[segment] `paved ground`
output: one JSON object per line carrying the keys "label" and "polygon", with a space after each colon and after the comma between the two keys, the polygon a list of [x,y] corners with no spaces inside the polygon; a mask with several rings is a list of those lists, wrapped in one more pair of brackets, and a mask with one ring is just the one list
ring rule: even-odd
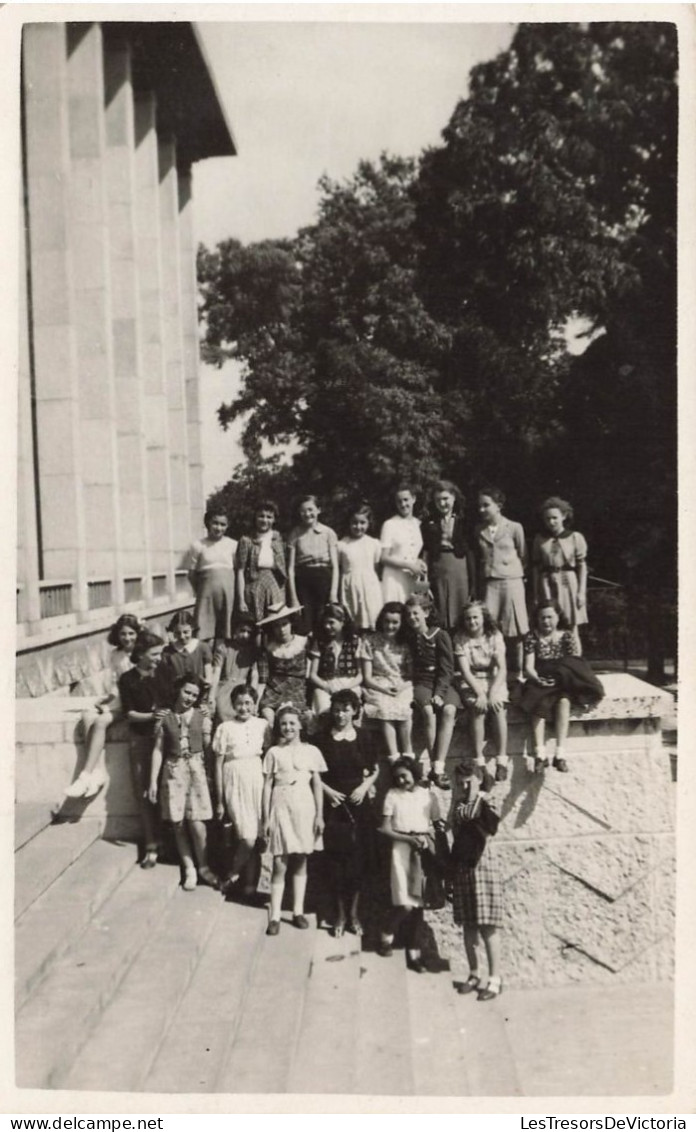
{"label": "paved ground", "polygon": [[226,902],[209,888],[183,894],[176,867],[161,866],[149,873],[136,868],[133,847],[95,840],[84,824],[40,827],[39,815],[28,812],[18,817],[17,888],[17,1084],[24,1087],[188,1093],[315,1093],[475,1097],[594,1096],[656,1096],[672,1092],[672,986],[576,986],[541,990],[506,989],[499,1000],[485,1004],[457,993],[450,970],[418,975],[406,970],[402,952],[385,961],[350,934],[336,941],[324,930],[297,931],[286,921],[277,940],[265,937],[266,912]]}

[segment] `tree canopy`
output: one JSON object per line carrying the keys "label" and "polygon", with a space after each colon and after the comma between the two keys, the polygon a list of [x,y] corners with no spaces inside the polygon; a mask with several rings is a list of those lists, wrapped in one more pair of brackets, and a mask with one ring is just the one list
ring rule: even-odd
{"label": "tree canopy", "polygon": [[[472,70],[468,97],[458,102],[439,145],[415,160],[384,155],[378,163],[362,162],[347,183],[322,180],[318,220],[292,239],[242,246],[233,239],[198,254],[205,357],[217,361],[233,355],[243,363],[242,392],[219,412],[222,425],[243,416],[246,466],[227,487],[225,498],[232,509],[243,507],[259,476],[289,499],[293,486],[320,493],[336,516],[349,496],[363,495],[380,505],[402,477],[422,485],[442,474],[460,483],[466,493],[491,478],[509,492],[515,515],[530,523],[536,503],[553,490],[568,495],[604,557],[599,565],[623,581],[638,571],[648,585],[673,573],[676,505],[676,264],[677,44],[675,27],[667,23],[521,24],[508,51]],[[580,359],[571,357],[562,334],[567,324],[582,317],[595,339]],[[263,445],[298,444],[290,468],[268,463]]]}

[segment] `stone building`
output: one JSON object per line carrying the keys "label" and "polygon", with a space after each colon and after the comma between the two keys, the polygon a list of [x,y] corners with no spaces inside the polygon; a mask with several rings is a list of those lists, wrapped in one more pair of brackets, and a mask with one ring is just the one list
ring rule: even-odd
{"label": "stone building", "polygon": [[234,141],[194,24],[186,23],[78,23],[25,24],[22,43],[22,219],[20,305],[17,623],[17,692],[22,696],[89,688],[90,675],[100,667],[105,628],[125,609],[150,619],[190,602],[181,554],[200,529],[203,503],[195,262],[192,216],[192,164],[202,158],[235,154]]}

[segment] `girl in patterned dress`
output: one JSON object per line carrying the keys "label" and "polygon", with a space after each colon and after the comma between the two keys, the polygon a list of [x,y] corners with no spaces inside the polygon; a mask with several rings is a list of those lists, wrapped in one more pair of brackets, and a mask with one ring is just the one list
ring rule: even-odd
{"label": "girl in patterned dress", "polygon": [[308,665],[307,638],[295,633],[294,626],[301,607],[282,604],[269,611],[265,618],[258,623],[264,637],[258,660],[259,683],[263,690],[259,704],[259,712],[272,728],[275,718],[275,714],[281,704],[291,703],[300,712],[303,720],[307,713],[307,671]]}
{"label": "girl in patterned dress", "polygon": [[258,860],[253,860],[257,844],[262,835],[262,803],[263,785],[262,758],[269,734],[268,722],[256,715],[257,692],[246,685],[237,685],[230,696],[235,718],[221,723],[215,732],[212,748],[216,757],[215,769],[216,816],[220,822],[226,818],[232,823],[236,844],[229,872],[223,885],[225,889],[238,883],[244,877],[242,892],[246,899],[253,897],[256,891],[255,877],[258,870]]}
{"label": "girl in patterned dress", "polygon": [[540,509],[546,532],[535,537],[533,545],[533,570],[535,601],[554,600],[558,605],[566,623],[573,633],[578,646],[578,656],[582,652],[578,626],[587,623],[587,544],[583,535],[572,529],[573,510],[570,504],[561,498],[553,496],[546,499]]}
{"label": "girl in patterned dress", "polygon": [[388,758],[391,763],[401,756],[413,757],[411,735],[413,691],[412,676],[413,666],[411,652],[406,638],[405,607],[399,602],[392,601],[384,605],[377,619],[377,631],[361,641],[362,682],[366,717],[379,720],[387,749]]}
{"label": "girl in patterned dress", "polygon": [[307,880],[307,856],[313,852],[323,831],[323,793],[320,775],[328,769],[319,748],[301,741],[300,735],[302,723],[300,714],[293,705],[284,706],[277,712],[277,730],[280,736],[279,742],[267,751],[263,764],[265,777],[262,808],[264,834],[273,858],[269,920],[266,934],[273,937],[279,934],[282,902],[288,868],[292,876],[293,909],[292,922],[297,928],[305,929],[310,926],[303,912]]}
{"label": "girl in patterned dress", "polygon": [[496,781],[506,781],[508,772],[506,705],[508,701],[504,639],[483,602],[471,602],[463,609],[454,638],[454,659],[459,671],[459,692],[463,705],[467,710],[476,764],[480,771],[485,765],[484,751],[486,717],[491,719],[496,747]]}
{"label": "girl in patterned dress", "polygon": [[568,765],[564,755],[564,747],[568,734],[571,701],[587,705],[597,703],[605,693],[602,685],[584,660],[578,657],[578,645],[572,633],[561,627],[561,614],[556,602],[547,600],[537,606],[535,614],[536,627],[524,640],[526,680],[519,699],[519,705],[531,718],[534,750],[535,770],[543,773],[549,763],[545,747],[545,722],[553,719],[556,738],[556,749],[552,765],[560,772],[568,772]]}
{"label": "girl in patterned dress", "polygon": [[349,524],[350,534],[338,542],[339,578],[339,601],[347,610],[354,624],[359,630],[374,629],[382,604],[382,590],[377,571],[381,556],[380,541],[368,535],[373,513],[367,504],[362,504],[351,513]]}
{"label": "girl in patterned dress", "polygon": [[90,798],[97,794],[106,781],[106,773],[101,760],[104,753],[107,728],[117,720],[124,717],[118,692],[118,681],[121,675],[133,667],[132,654],[141,625],[136,616],[124,613],[111,627],[106,641],[113,646],[109,659],[108,680],[105,695],[97,701],[92,709],[83,713],[82,724],[86,742],[86,754],[83,769],[74,782],[64,789],[65,796],[74,798],[81,797]]}
{"label": "girl in patterned dress", "polygon": [[196,707],[203,690],[203,684],[197,677],[184,674],[175,683],[176,698],[174,708],[163,713],[158,720],[151,767],[148,797],[151,804],[159,802],[162,819],[172,823],[178,853],[183,870],[182,886],[185,892],[194,890],[199,880],[217,889],[219,881],[207,864],[207,834],[205,822],[212,818],[212,808],[204,762],[204,748],[210,737],[211,720]]}
{"label": "girl in patterned dress", "polygon": [[204,520],[207,531],[207,537],[192,543],[187,555],[188,577],[196,598],[193,620],[198,627],[201,640],[210,641],[228,639],[234,605],[236,541],[226,536],[228,521],[226,514],[216,510],[207,511]]}
{"label": "girl in patterned dress", "polygon": [[338,603],[329,603],[324,609],[318,631],[309,646],[310,671],[309,682],[312,687],[312,709],[317,715],[329,712],[331,696],[334,692],[347,688],[357,688],[362,681],[359,657],[359,640],[347,610]]}
{"label": "girl in patterned dress", "polygon": [[[461,995],[476,991],[480,1002],[496,998],[502,993],[502,980],[499,973],[500,950],[498,933],[503,926],[503,891],[502,880],[491,838],[498,828],[499,808],[489,792],[494,782],[486,775],[481,783],[475,760],[465,759],[456,767],[450,819],[454,836],[453,915],[455,922],[463,927],[464,944],[470,972],[466,981],[457,988]],[[488,967],[488,982],[483,988],[479,971],[479,950],[481,936],[484,943]]]}
{"label": "girl in patterned dress", "polygon": [[410,642],[413,660],[414,703],[422,718],[425,730],[427,747],[431,763],[430,779],[441,789],[450,790],[451,784],[445,772],[445,762],[449,749],[456,720],[456,711],[461,699],[451,683],[454,671],[452,645],[449,634],[433,623],[434,608],[432,599],[426,594],[413,594],[406,603],[406,620],[411,633]]}
{"label": "girl in patterned dress", "polygon": [[251,613],[255,621],[261,620],[271,607],[275,607],[285,599],[286,576],[285,549],[282,536],[273,528],[279,514],[274,501],[264,500],[257,506],[254,519],[255,529],[253,535],[242,535],[237,548],[236,557],[238,608],[241,613]]}

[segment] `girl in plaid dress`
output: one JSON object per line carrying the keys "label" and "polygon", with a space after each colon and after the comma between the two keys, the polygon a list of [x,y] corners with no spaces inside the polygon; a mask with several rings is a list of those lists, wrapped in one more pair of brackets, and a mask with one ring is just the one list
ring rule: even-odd
{"label": "girl in plaid dress", "polygon": [[[486,1001],[502,994],[502,980],[499,972],[500,956],[498,932],[503,926],[502,881],[491,840],[499,821],[498,806],[488,792],[493,785],[493,779],[486,773],[482,783],[478,778],[475,759],[466,759],[456,767],[451,816],[451,822],[454,834],[453,857],[454,862],[453,913],[455,922],[463,926],[464,944],[470,971],[468,978],[458,989],[462,995],[476,991],[478,1000]],[[481,937],[484,941],[489,979],[483,987],[479,973],[479,954]]]}
{"label": "girl in plaid dress", "polygon": [[202,681],[197,677],[185,674],[175,682],[176,701],[173,710],[164,712],[157,724],[148,795],[149,801],[154,805],[159,801],[162,819],[172,823],[177,848],[184,874],[182,884],[184,891],[194,891],[199,880],[215,888],[219,885],[218,879],[208,866],[206,821],[212,818],[212,806],[205,769],[203,750],[210,737],[211,720],[196,705],[203,691]]}

